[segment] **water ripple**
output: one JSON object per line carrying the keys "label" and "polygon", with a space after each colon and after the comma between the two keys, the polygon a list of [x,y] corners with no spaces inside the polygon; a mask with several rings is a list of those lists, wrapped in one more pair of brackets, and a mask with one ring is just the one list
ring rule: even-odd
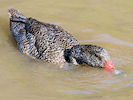
{"label": "water ripple", "polygon": [[115,44],[124,45],[128,46],[133,47],[133,43],[128,42],[120,40],[111,36],[108,34],[102,34],[97,37],[99,39],[91,40],[83,40],[79,41],[82,43],[83,42],[96,42],[101,41],[114,43]]}

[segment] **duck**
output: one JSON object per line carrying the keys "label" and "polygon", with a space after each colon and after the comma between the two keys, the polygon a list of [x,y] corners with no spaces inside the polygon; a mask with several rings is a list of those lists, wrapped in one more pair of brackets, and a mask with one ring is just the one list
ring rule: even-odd
{"label": "duck", "polygon": [[99,68],[103,68],[109,71],[113,71],[115,68],[107,51],[103,48],[102,47],[91,44],[80,44],[80,42],[70,33],[61,27],[57,25],[47,23],[39,21],[31,17],[26,17],[16,9],[14,8],[10,8],[9,10],[8,8],[8,13],[10,24],[10,32],[17,43],[17,46],[20,51],[25,54],[35,59],[38,59],[42,61],[55,64],[59,64],[63,65],[66,63],[70,64],[79,65],[85,64],[92,67]]}

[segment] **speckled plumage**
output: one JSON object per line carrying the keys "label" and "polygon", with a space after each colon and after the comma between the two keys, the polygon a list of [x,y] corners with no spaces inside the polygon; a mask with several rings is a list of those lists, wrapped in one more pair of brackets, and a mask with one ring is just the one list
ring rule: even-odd
{"label": "speckled plumage", "polygon": [[70,63],[74,63],[81,64],[85,63],[86,64],[93,67],[101,67],[101,68],[105,67],[105,60],[106,58],[109,62],[110,60],[110,58],[106,50],[99,46],[93,45],[76,45],[74,46],[70,49],[65,50],[64,54],[65,56],[66,61]]}
{"label": "speckled plumage", "polygon": [[35,58],[40,59],[47,62],[55,63],[63,63],[65,62],[64,55],[64,51],[65,49],[69,49],[74,45],[78,45],[79,43],[71,34],[62,28],[56,25],[45,23],[38,21],[35,19],[31,18],[27,18],[24,16],[17,10],[13,8],[12,8],[8,10],[8,12],[10,20],[10,30],[14,38],[17,42],[17,43],[19,50],[26,54]]}
{"label": "speckled plumage", "polygon": [[114,64],[108,62],[111,62],[110,58],[106,50],[101,47],[94,45],[80,45],[78,41],[68,32],[62,28],[56,25],[45,23],[32,18],[28,18],[24,16],[17,10],[13,8],[12,8],[8,10],[8,14],[10,19],[10,29],[11,33],[16,41],[17,41],[17,44],[20,51],[34,58],[42,60],[46,62],[48,62],[56,64],[63,64],[66,62],[71,63],[76,65],[85,63],[86,64],[93,67],[98,67],[102,68],[106,66],[108,66],[111,68],[110,69],[115,67],[110,67]]}

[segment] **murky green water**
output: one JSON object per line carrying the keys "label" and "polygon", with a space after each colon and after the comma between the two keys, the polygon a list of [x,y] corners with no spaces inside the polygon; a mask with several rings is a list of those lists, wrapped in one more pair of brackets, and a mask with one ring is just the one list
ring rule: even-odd
{"label": "murky green water", "polygon": [[[0,0],[0,100],[126,100],[133,100],[133,36],[133,0],[69,0]],[[12,7],[17,8],[25,15],[30,17],[31,16],[39,20],[60,25],[61,26],[71,32],[81,43],[90,44],[88,43],[99,45],[107,49],[109,52],[117,69],[124,70],[125,74],[121,75],[112,75],[105,71],[98,69],[90,68],[79,66],[66,69],[60,69],[56,66],[55,66],[37,61],[35,61],[18,51],[16,44],[9,32],[9,22],[8,18],[7,9]]]}

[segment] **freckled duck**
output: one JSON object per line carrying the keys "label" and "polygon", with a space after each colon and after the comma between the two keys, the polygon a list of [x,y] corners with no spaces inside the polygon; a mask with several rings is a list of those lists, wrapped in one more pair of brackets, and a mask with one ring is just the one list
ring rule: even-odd
{"label": "freckled duck", "polygon": [[24,16],[17,10],[13,8],[9,9],[8,8],[8,13],[10,21],[10,31],[15,40],[16,40],[19,50],[24,53],[34,58],[42,60],[46,62],[57,64],[71,63],[76,65],[85,63],[86,64],[93,67],[105,68],[107,70],[111,71],[115,69],[114,65],[113,65],[109,56],[106,50],[101,47],[94,45],[82,45],[68,32],[62,28],[56,25],[50,24],[43,22],[41,22],[37,20],[30,17],[31,18],[28,18]]}

